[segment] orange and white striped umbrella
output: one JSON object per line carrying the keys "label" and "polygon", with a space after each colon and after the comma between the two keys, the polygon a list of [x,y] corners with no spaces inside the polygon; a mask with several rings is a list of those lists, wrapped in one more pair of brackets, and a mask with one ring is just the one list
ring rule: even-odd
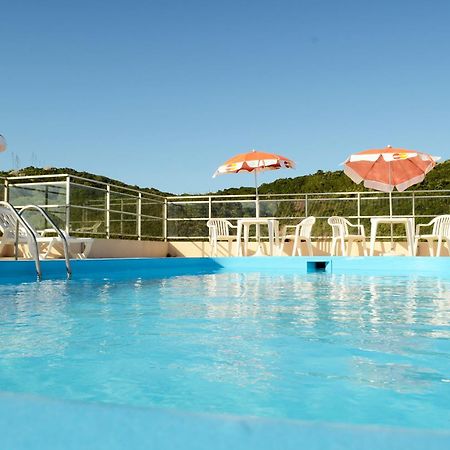
{"label": "orange and white striped umbrella", "polygon": [[358,184],[363,181],[365,187],[384,192],[391,192],[395,189],[402,191],[415,184],[420,183],[424,179],[426,174],[434,168],[440,157],[431,156],[430,154],[413,150],[409,150],[388,146],[383,149],[377,149],[367,150],[353,154],[344,162],[344,173],[351,178],[354,182]]}
{"label": "orange and white striped umbrella", "polygon": [[282,168],[295,168],[295,163],[291,160],[281,155],[252,150],[254,151],[236,155],[227,161],[217,169],[213,176],[214,177],[218,175],[243,172],[260,172],[270,170],[274,170]]}
{"label": "orange and white striped umbrella", "polygon": [[259,218],[259,203],[258,186],[257,173],[264,171],[281,169],[282,168],[294,168],[295,164],[293,161],[281,155],[252,150],[251,152],[236,155],[227,161],[217,169],[213,176],[214,178],[218,175],[245,172],[253,172],[255,180],[256,200],[256,217]]}

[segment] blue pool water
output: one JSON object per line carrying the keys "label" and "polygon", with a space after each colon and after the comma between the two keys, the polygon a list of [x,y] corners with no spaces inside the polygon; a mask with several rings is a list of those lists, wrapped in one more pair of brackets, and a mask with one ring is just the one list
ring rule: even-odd
{"label": "blue pool water", "polygon": [[0,390],[19,393],[33,393],[55,398],[138,406],[157,406],[195,412],[211,412],[356,424],[377,424],[419,428],[448,429],[450,420],[450,279],[420,276],[378,276],[310,273],[273,272],[221,273],[154,278],[134,277],[35,282],[3,285],[0,294]]}

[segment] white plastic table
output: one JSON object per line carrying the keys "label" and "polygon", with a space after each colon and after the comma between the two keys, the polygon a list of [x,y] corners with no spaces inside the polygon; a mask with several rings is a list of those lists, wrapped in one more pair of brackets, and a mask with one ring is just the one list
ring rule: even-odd
{"label": "white plastic table", "polygon": [[410,256],[414,256],[414,218],[398,217],[374,217],[370,219],[371,223],[370,251],[370,256],[373,256],[374,252],[374,248],[377,235],[377,230],[378,224],[382,223],[389,224],[403,224],[405,227],[406,237]]}
{"label": "white plastic table", "polygon": [[[257,226],[257,239],[260,240],[259,231],[259,226],[264,225],[268,227],[269,247],[269,252],[271,256],[274,254],[274,245],[278,246],[279,240],[279,223],[277,219],[261,218],[258,219],[254,218],[246,218],[237,220],[237,256],[247,256],[248,251],[249,231],[251,226],[253,225]],[[242,228],[244,232],[244,247],[243,252],[241,244]]]}

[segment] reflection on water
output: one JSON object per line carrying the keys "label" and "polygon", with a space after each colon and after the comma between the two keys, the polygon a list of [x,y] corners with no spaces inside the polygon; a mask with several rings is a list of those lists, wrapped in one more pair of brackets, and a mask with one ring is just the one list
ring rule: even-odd
{"label": "reflection on water", "polygon": [[368,358],[356,357],[354,360],[354,375],[360,383],[368,387],[386,389],[390,389],[399,393],[413,393],[420,394],[432,390],[433,382],[441,382],[439,375],[432,369],[416,367],[410,364],[386,363],[380,364],[375,361]]}
{"label": "reflection on water", "polygon": [[63,354],[66,340],[71,334],[71,324],[66,312],[67,305],[70,300],[67,295],[66,287],[63,283],[45,282],[40,284],[34,283],[28,284],[24,290],[21,286],[9,285],[2,287],[1,304],[0,308],[1,340],[2,358],[11,357],[36,357],[51,354]]}
{"label": "reflection on water", "polygon": [[406,426],[441,427],[449,423],[450,293],[450,280],[422,277],[389,277],[317,274],[222,273],[210,275],[150,279],[47,282],[4,286],[0,298],[0,390],[37,393],[65,398],[139,405],[157,405],[200,411],[206,410],[233,413],[358,423],[381,423]]}

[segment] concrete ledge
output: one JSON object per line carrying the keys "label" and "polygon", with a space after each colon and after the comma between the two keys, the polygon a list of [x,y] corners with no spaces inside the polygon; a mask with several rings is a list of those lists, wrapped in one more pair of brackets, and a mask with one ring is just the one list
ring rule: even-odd
{"label": "concrete ledge", "polygon": [[[210,257],[211,249],[208,241],[173,241],[169,242],[155,241],[145,241],[110,239],[95,239],[88,257],[93,258],[141,258],[174,256],[193,257]],[[391,242],[383,241],[378,241],[375,247],[375,256],[380,256],[386,254],[392,254],[404,256],[408,256],[406,242],[396,242],[391,250]],[[315,240],[313,244],[314,256],[330,256],[330,240]],[[236,243],[229,247],[227,243],[220,242],[218,246],[218,257],[225,257],[230,256],[230,249],[233,257],[236,253]],[[355,244],[350,250],[350,256],[363,256],[362,247]],[[420,242],[418,256],[429,256],[428,245]],[[281,256],[290,256],[292,252],[293,241],[286,243]],[[14,250],[12,244],[3,249],[2,256],[12,256]],[[56,245],[52,257],[59,258],[63,256],[62,248]],[[250,257],[257,251],[257,244],[252,241],[249,246]],[[263,242],[261,246],[264,253],[268,254],[269,249],[268,242]],[[307,255],[307,249],[303,242],[301,246],[302,255]],[[445,245],[441,256],[449,256],[448,251]],[[82,249],[72,245],[74,252],[79,253]],[[25,248],[19,248],[26,252]]]}
{"label": "concrete ledge", "polygon": [[[131,240],[109,239],[100,239],[94,238],[91,250],[88,256],[90,258],[120,258],[153,257],[164,257],[168,256],[169,250],[169,243],[160,241],[143,241]],[[56,244],[50,256],[56,259],[63,257],[62,244]],[[14,254],[14,245],[7,245],[2,251],[2,256],[7,256],[12,257]],[[19,245],[19,256],[30,254],[26,245]],[[76,253],[82,252],[82,244],[72,244],[71,249]]]}
{"label": "concrete ledge", "polygon": [[[266,272],[294,271],[300,274],[304,274],[312,272],[322,272],[338,274],[389,275],[412,276],[425,275],[449,277],[450,271],[450,258],[408,257],[339,257],[318,256],[314,257],[253,257],[201,258],[136,258],[72,260],[73,279],[104,277],[110,278],[164,277],[178,275],[191,275],[222,272],[253,272],[257,271]],[[31,260],[23,260],[17,261],[5,260],[0,262],[0,281],[5,282],[17,282],[23,280],[29,281],[36,278],[35,263]],[[51,279],[55,278],[64,279],[66,275],[64,260],[43,260],[42,265],[43,279]]]}
{"label": "concrete ledge", "polygon": [[169,252],[169,246],[167,242],[153,241],[120,240],[116,239],[95,239],[90,253],[89,258],[122,258],[145,257],[166,257]]}

